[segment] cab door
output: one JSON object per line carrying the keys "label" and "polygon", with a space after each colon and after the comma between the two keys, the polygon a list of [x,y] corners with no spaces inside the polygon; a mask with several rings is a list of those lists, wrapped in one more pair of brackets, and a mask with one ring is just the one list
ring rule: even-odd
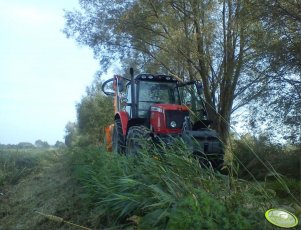
{"label": "cab door", "polygon": [[192,81],[194,82],[190,82],[182,84],[178,87],[182,104],[187,106],[189,108],[190,112],[191,118],[194,122],[198,120],[207,120],[207,113],[205,107],[203,96],[201,90],[197,88],[197,84],[199,87],[199,82]]}

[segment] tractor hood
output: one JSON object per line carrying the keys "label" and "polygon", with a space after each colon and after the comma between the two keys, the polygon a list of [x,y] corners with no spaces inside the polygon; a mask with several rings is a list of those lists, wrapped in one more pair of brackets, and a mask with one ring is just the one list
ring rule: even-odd
{"label": "tractor hood", "polygon": [[188,111],[190,110],[186,107],[188,106],[173,104],[154,104],[150,107],[155,107],[159,108],[163,110],[169,110],[184,111]]}

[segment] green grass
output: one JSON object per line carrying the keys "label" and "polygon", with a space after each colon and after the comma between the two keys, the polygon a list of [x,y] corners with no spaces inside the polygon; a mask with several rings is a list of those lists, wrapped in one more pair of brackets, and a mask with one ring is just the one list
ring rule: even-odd
{"label": "green grass", "polygon": [[0,185],[11,184],[15,184],[23,177],[31,173],[35,170],[38,163],[39,159],[37,156],[37,151],[35,150],[22,150],[14,149],[10,150],[6,149],[1,149],[0,152]]}
{"label": "green grass", "polygon": [[0,151],[0,185],[12,185],[17,183],[23,178],[24,178],[30,174],[36,172],[45,164],[49,164],[49,162],[54,162],[63,150],[55,149],[56,148],[50,149],[36,149],[38,148],[30,149],[8,149],[2,148]]}
{"label": "green grass", "polygon": [[[96,147],[73,147],[66,151],[32,149],[34,150],[0,150],[0,189],[4,188],[3,204],[0,209],[0,222],[7,227],[14,227],[16,222],[24,227],[65,229],[67,226],[54,223],[36,214],[35,210],[48,214],[55,215],[93,229],[105,228],[170,229],[275,229],[264,219],[264,212],[268,209],[278,207],[286,208],[300,217],[301,205],[290,197],[300,198],[300,180],[292,177],[279,174],[275,175],[268,171],[262,179],[248,180],[235,176],[223,175],[210,169],[201,168],[198,160],[188,154],[183,143],[179,143],[170,148],[149,145],[138,156],[132,157],[110,153]],[[290,160],[283,162],[287,165]],[[266,153],[269,153],[266,146]],[[78,185],[74,180],[78,180]]]}
{"label": "green grass", "polygon": [[80,187],[71,176],[70,168],[71,166],[70,157],[65,149],[31,149],[26,150],[10,149],[0,149],[0,156],[1,181],[0,188],[0,229],[76,229],[66,224],[59,223],[44,217],[37,212],[57,216],[71,222],[89,227],[89,209],[86,209],[86,205],[80,197]]}
{"label": "green grass", "polygon": [[84,188],[84,196],[94,214],[94,226],[98,227],[97,223],[107,227],[134,227],[146,229],[260,229],[265,226],[264,211],[278,204],[272,193],[265,189],[262,184],[234,179],[209,169],[201,168],[199,163],[196,159],[189,155],[183,146],[177,145],[170,149],[151,148],[144,150],[137,157],[128,157],[106,152],[95,148],[76,148],[72,150],[75,175],[79,178]]}

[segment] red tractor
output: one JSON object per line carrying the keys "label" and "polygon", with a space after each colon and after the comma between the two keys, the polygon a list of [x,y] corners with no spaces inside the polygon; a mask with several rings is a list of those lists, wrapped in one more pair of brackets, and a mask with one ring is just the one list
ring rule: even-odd
{"label": "red tractor", "polygon": [[224,155],[223,146],[216,132],[208,127],[212,123],[207,118],[207,114],[202,96],[202,84],[198,81],[183,82],[175,77],[166,75],[140,74],[134,77],[133,70],[131,67],[130,71],[131,79],[116,75],[102,84],[102,91],[107,95],[114,96],[114,103],[115,111],[114,124],[106,128],[106,133],[107,148],[118,153],[133,154],[137,154],[141,146],[141,139],[145,139],[168,144],[172,144],[175,139],[180,138],[184,141],[191,152],[207,162],[215,168],[219,168],[222,164]]}

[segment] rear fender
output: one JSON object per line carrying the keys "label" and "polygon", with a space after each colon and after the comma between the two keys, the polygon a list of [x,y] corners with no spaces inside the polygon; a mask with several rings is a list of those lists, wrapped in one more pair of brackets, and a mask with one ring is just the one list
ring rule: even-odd
{"label": "rear fender", "polygon": [[[193,152],[197,151],[201,151],[207,154],[214,153],[223,153],[223,145],[216,132],[216,131],[209,129],[204,128],[197,131],[192,131],[188,130],[183,132],[182,134],[182,138],[183,138],[187,145],[191,150]],[[198,145],[194,145],[195,140],[199,143]],[[202,147],[201,148],[201,149],[198,148]]]}
{"label": "rear fender", "polygon": [[126,136],[127,128],[129,117],[127,113],[128,112],[123,111],[119,111],[115,116],[115,120],[118,119],[120,119],[122,127],[122,132],[124,137]]}

